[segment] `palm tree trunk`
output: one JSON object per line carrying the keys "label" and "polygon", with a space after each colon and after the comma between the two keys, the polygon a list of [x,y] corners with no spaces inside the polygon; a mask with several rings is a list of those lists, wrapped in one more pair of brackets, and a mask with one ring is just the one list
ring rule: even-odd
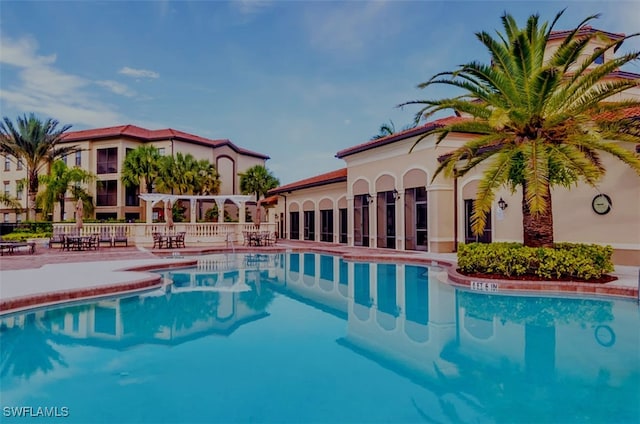
{"label": "palm tree trunk", "polygon": [[525,192],[527,188],[526,181],[523,185],[522,213],[523,215],[523,236],[524,246],[531,247],[553,247],[554,240],[553,237],[553,218],[550,188],[551,187],[547,186],[545,195],[547,202],[547,209],[542,213],[532,214],[525,199]]}
{"label": "palm tree trunk", "polygon": [[29,191],[28,194],[28,215],[27,219],[31,221],[36,221],[36,201],[37,191],[35,192]]}
{"label": "palm tree trunk", "polygon": [[65,199],[64,194],[60,200],[59,198],[60,212],[60,220],[61,222],[64,221],[65,205]]}

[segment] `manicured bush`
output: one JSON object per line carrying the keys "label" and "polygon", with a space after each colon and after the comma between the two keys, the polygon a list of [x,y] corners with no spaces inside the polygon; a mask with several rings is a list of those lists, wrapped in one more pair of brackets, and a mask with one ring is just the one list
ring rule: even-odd
{"label": "manicured bush", "polygon": [[18,228],[14,231],[23,232],[41,233],[46,232],[52,232],[53,227],[52,222],[46,221],[24,221],[18,225]]}
{"label": "manicured bush", "polygon": [[464,273],[497,274],[507,276],[535,276],[547,279],[562,279],[573,278],[585,280],[596,279],[609,272],[614,270],[611,258],[613,251],[612,246],[601,246],[592,244],[562,243],[555,244],[553,248],[537,248],[525,247],[519,243],[472,243],[459,245],[458,254],[458,267]]}
{"label": "manicured bush", "polygon": [[6,241],[24,241],[29,239],[42,238],[50,238],[52,233],[50,232],[31,232],[15,231],[5,235],[1,238]]}

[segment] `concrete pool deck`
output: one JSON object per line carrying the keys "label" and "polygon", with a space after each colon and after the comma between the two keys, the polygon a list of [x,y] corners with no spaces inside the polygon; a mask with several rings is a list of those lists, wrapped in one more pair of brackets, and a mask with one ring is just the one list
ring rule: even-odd
{"label": "concrete pool deck", "polygon": [[[195,265],[198,258],[190,258],[189,255],[230,252],[230,250],[204,247],[175,250],[150,250],[145,247],[106,248],[89,252],[63,252],[58,249],[39,248],[34,255],[20,253],[0,259],[0,315],[38,306],[140,291],[162,286],[160,276],[145,271],[159,268]],[[570,282],[554,282],[498,280],[490,280],[467,277],[455,272],[456,254],[437,254],[422,252],[406,252],[384,249],[352,247],[319,243],[280,241],[276,246],[261,248],[249,248],[236,247],[234,252],[280,252],[288,250],[305,250],[341,254],[348,260],[367,260],[430,264],[435,261],[446,268],[450,283],[473,290],[503,292],[540,292],[556,294],[577,294],[631,298],[638,299],[638,283],[640,268],[617,265],[614,274],[618,279],[608,283],[601,284]],[[178,252],[180,258],[174,258],[173,252]]]}

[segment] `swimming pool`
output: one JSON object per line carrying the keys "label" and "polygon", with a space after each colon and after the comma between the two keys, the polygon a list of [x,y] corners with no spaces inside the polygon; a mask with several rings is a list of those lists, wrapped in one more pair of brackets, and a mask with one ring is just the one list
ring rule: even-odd
{"label": "swimming pool", "polygon": [[8,316],[0,320],[2,422],[29,422],[14,415],[58,414],[64,422],[396,422],[580,422],[637,422],[640,417],[640,312],[636,302],[619,300],[501,296],[458,289],[439,282],[440,268],[400,264],[347,262],[338,257],[306,252],[268,255],[215,255],[201,258],[197,267],[160,271],[164,279],[172,282],[166,289]]}

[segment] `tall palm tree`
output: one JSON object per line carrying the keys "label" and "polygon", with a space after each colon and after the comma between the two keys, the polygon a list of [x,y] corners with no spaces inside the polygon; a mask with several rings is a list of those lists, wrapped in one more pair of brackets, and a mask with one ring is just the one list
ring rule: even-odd
{"label": "tall palm tree", "polygon": [[243,173],[240,173],[240,189],[243,194],[256,194],[256,202],[259,202],[261,196],[266,196],[268,191],[279,186],[279,180],[274,176],[271,173],[268,169],[261,165],[256,165],[249,168]]}
{"label": "tall palm tree", "polygon": [[33,221],[36,217],[36,197],[39,186],[39,173],[43,167],[50,165],[54,160],[79,150],[77,146],[59,146],[65,132],[72,126],[68,125],[58,128],[59,122],[50,118],[42,121],[33,114],[17,117],[15,126],[6,116],[0,124],[0,153],[13,157],[16,161],[22,160],[25,165],[27,173],[28,201],[29,219]]}
{"label": "tall palm tree", "polygon": [[[434,178],[441,173],[447,176],[464,175],[481,163],[486,164],[474,204],[472,219],[473,230],[477,235],[482,232],[497,189],[505,184],[514,191],[519,187],[522,191],[523,237],[525,246],[553,246],[553,219],[550,187],[558,185],[568,187],[581,180],[594,186],[605,173],[600,152],[611,154],[640,174],[640,157],[621,144],[640,141],[639,120],[611,119],[640,104],[637,100],[617,100],[615,96],[624,91],[637,86],[637,80],[622,78],[611,80],[606,77],[624,65],[637,60],[640,52],[632,52],[594,66],[602,51],[590,52],[586,49],[599,34],[591,32],[580,34],[580,30],[599,15],[589,16],[569,33],[557,50],[545,59],[545,51],[552,29],[563,13],[559,12],[551,24],[540,24],[538,15],[530,16],[524,28],[519,28],[510,14],[501,16],[505,32],[496,39],[484,31],[475,34],[491,55],[491,65],[472,62],[460,66],[456,71],[439,73],[418,87],[423,88],[436,84],[452,85],[465,91],[461,96],[436,100],[415,100],[400,105],[417,104],[424,105],[415,118],[428,117],[441,110],[452,109],[472,117],[429,130],[416,144],[430,134],[437,134],[436,144],[453,132],[474,134],[478,136],[451,152],[435,171]],[[635,34],[606,43],[603,51],[612,50]]]}
{"label": "tall palm tree", "polygon": [[160,162],[162,157],[158,149],[151,145],[142,145],[131,151],[127,154],[123,163],[121,181],[128,187],[137,187],[144,183],[147,194],[152,192],[160,171]]}
{"label": "tall palm tree", "polygon": [[158,186],[161,191],[167,191],[176,192],[180,194],[204,194],[205,191],[216,192],[219,188],[219,176],[215,167],[208,160],[197,160],[191,153],[183,154],[179,152],[172,156],[164,156],[160,162],[160,168],[158,180]]}
{"label": "tall palm tree", "polygon": [[379,131],[375,136],[371,137],[371,140],[375,140],[386,137],[395,133],[396,133],[395,125],[394,124],[392,120],[390,120],[389,123],[384,123],[380,126]]}
{"label": "tall palm tree", "polygon": [[89,214],[93,212],[93,204],[91,195],[80,185],[93,181],[96,177],[89,172],[78,167],[69,168],[63,160],[57,160],[53,162],[49,175],[40,175],[40,183],[46,186],[45,190],[41,191],[36,198],[36,203],[41,206],[43,214],[46,216],[53,211],[54,203],[58,202],[60,209],[60,222],[64,219],[66,196],[67,192],[70,190],[74,200],[82,199],[84,206],[83,210]]}

